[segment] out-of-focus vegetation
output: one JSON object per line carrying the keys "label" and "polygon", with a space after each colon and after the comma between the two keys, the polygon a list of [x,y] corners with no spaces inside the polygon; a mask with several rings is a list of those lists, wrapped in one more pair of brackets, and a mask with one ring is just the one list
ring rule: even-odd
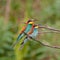
{"label": "out-of-focus vegetation", "polygon": [[[60,0],[0,0],[0,60],[60,60],[60,50],[49,48],[39,45],[38,43],[33,41],[29,41],[24,47],[21,52],[20,50],[19,52],[18,47],[19,49],[18,45],[19,46],[18,44],[14,49],[13,51],[13,48],[11,48],[12,43],[15,41],[18,35],[20,30],[24,24],[21,22],[24,22],[31,18],[36,19],[37,19],[37,22],[35,23],[39,24],[46,25],[46,24],[53,27],[60,29]],[[46,38],[46,34],[43,38],[48,39],[52,41],[54,40],[57,41],[56,37],[57,38],[60,38],[56,33],[52,38],[51,35],[48,35],[48,38]]]}

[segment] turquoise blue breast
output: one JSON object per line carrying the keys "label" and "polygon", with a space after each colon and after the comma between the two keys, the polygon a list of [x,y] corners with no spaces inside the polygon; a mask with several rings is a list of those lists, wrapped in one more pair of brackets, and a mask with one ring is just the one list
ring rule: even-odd
{"label": "turquoise blue breast", "polygon": [[33,33],[29,36],[36,37],[38,34],[38,29],[34,28],[34,29]]}
{"label": "turquoise blue breast", "polygon": [[25,31],[26,33],[29,32],[32,26],[33,25],[29,24],[28,25]]}
{"label": "turquoise blue breast", "polygon": [[[33,25],[29,24],[28,25],[25,31],[24,30],[25,33],[29,32],[32,26]],[[22,34],[18,36],[17,40],[20,40],[25,34],[23,32]]]}

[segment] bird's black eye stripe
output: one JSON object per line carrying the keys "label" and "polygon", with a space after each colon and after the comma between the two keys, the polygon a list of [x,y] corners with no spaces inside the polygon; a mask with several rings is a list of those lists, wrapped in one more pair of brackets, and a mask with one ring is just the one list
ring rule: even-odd
{"label": "bird's black eye stripe", "polygon": [[32,21],[33,20],[28,20],[28,23]]}
{"label": "bird's black eye stripe", "polygon": [[35,28],[37,25],[34,25]]}

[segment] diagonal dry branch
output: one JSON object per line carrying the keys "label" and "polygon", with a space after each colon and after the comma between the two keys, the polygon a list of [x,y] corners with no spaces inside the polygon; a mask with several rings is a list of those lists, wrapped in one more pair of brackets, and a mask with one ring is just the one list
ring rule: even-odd
{"label": "diagonal dry branch", "polygon": [[53,28],[48,26],[43,26],[38,24],[39,28],[44,28],[49,30],[54,31],[60,32],[60,30],[58,29]]}
{"label": "diagonal dry branch", "polygon": [[60,49],[60,47],[56,46],[53,46],[45,44],[40,41],[37,40],[30,36],[26,33],[24,31],[25,36],[26,35],[31,39],[35,41],[44,46],[52,48]]}
{"label": "diagonal dry branch", "polygon": [[60,32],[56,31],[42,31],[37,34],[39,34],[50,33],[56,33],[60,34]]}

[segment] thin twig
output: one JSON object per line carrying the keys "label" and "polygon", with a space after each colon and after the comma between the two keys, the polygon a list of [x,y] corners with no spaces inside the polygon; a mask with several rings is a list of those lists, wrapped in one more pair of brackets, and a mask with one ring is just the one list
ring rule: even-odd
{"label": "thin twig", "polygon": [[38,28],[43,28],[48,29],[53,31],[57,31],[60,32],[60,30],[58,29],[53,28],[48,26],[44,26],[40,25],[42,26],[38,25],[40,27]]}
{"label": "thin twig", "polygon": [[44,46],[52,48],[60,49],[60,47],[48,45],[43,43],[42,42],[37,40],[30,36],[26,33],[24,31],[25,36],[26,35],[33,40],[39,43]]}
{"label": "thin twig", "polygon": [[44,33],[42,34],[47,33],[56,33],[60,34],[60,32],[56,31],[41,31],[43,32],[39,32],[38,34],[41,34]]}

